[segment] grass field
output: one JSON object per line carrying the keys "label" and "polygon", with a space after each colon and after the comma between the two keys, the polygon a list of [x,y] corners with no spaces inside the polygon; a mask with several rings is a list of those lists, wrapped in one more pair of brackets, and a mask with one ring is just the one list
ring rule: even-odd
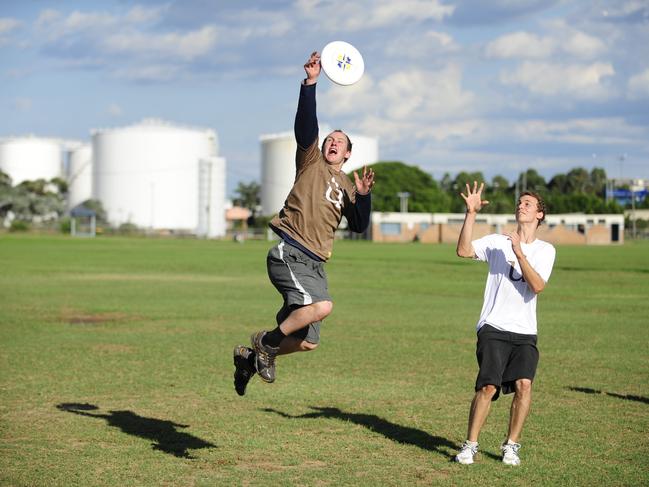
{"label": "grass field", "polygon": [[469,468],[449,461],[464,437],[475,372],[475,324],[481,305],[487,266],[457,258],[451,246],[369,244],[365,242],[337,242],[332,261],[326,266],[335,309],[323,326],[321,347],[313,353],[296,354],[279,359],[276,384],[266,385],[255,377],[243,399],[232,388],[232,348],[258,329],[271,328],[281,299],[266,277],[265,258],[269,243],[122,238],[73,239],[58,237],[0,235],[0,485],[103,485],[319,485],[649,485],[649,244],[631,243],[621,247],[559,247],[553,275],[539,302],[539,345],[541,356],[531,413],[523,433],[520,468],[502,466],[498,456],[507,423],[510,395],[496,402],[482,434],[480,460]]}

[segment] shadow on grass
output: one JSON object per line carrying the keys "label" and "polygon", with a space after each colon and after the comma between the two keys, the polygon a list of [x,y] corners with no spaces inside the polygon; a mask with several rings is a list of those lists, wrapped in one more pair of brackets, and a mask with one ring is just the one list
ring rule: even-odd
{"label": "shadow on grass", "polygon": [[263,409],[263,411],[274,413],[286,418],[300,419],[329,418],[353,422],[396,442],[413,445],[425,450],[435,452],[452,459],[459,446],[445,438],[431,435],[421,430],[392,423],[376,415],[366,414],[348,413],[332,407],[311,407],[315,412],[298,415],[293,415],[270,408]]}
{"label": "shadow on grass", "polygon": [[205,441],[190,434],[177,431],[176,428],[186,428],[190,425],[178,424],[170,421],[140,416],[130,411],[111,411],[107,414],[87,412],[100,409],[93,404],[67,403],[57,404],[57,409],[79,415],[106,420],[109,426],[117,427],[125,433],[153,441],[152,448],[178,457],[190,459],[196,458],[188,454],[189,449],[213,448],[217,446]]}
{"label": "shadow on grass", "polygon": [[572,387],[568,387],[569,390],[590,394],[602,394],[613,397],[621,399],[639,402],[646,404],[649,404],[649,398],[642,396],[631,395],[621,394],[588,388],[580,387]]}

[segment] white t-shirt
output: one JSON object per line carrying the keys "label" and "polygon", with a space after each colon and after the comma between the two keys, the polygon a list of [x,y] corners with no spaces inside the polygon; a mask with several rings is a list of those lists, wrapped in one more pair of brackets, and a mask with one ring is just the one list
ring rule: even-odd
{"label": "white t-shirt", "polygon": [[[472,242],[476,259],[490,264],[484,295],[484,302],[477,326],[478,330],[486,323],[500,330],[531,335],[537,335],[536,302],[536,295],[523,279],[519,263],[513,251],[511,242],[505,235],[491,234]],[[537,239],[529,244],[521,243],[522,250],[531,266],[546,283],[549,279],[555,258],[556,251],[552,245],[544,241]]]}

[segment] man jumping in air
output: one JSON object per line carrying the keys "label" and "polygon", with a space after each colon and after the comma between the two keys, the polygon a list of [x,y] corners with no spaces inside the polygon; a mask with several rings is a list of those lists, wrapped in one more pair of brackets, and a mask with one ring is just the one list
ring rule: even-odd
{"label": "man jumping in air", "polygon": [[321,71],[319,52],[313,52],[304,66],[306,77],[301,85],[294,129],[297,144],[295,181],[282,209],[269,225],[281,240],[270,250],[267,257],[267,269],[270,280],[283,297],[283,304],[276,316],[277,327],[268,331],[258,331],[251,336],[252,349],[239,344],[234,350],[234,382],[237,393],[242,396],[250,379],[257,373],[265,382],[272,383],[275,379],[275,358],[280,355],[313,350],[318,346],[321,322],[331,313],[333,305],[328,289],[324,263],[331,257],[335,232],[344,215],[351,230],[360,233],[364,232],[370,222],[371,204],[371,190],[374,183],[374,172],[363,168],[362,178],[354,171],[354,185],[341,169],[351,155],[352,143],[342,130],[335,130],[326,137],[322,146],[318,147],[318,124],[316,112],[316,83]]}

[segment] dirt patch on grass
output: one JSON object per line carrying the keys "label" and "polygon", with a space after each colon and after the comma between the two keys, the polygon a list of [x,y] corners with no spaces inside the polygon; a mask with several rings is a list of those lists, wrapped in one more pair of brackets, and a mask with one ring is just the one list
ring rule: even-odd
{"label": "dirt patch on grass", "polygon": [[171,273],[165,274],[161,273],[147,274],[123,273],[91,273],[89,274],[70,274],[64,277],[70,280],[83,281],[124,281],[165,282],[185,282],[216,283],[229,282],[243,279],[235,276],[211,275],[187,274],[175,274]]}
{"label": "dirt patch on grass", "polygon": [[109,354],[118,353],[131,353],[135,351],[135,347],[132,347],[127,345],[117,344],[112,344],[107,343],[103,344],[98,344],[93,346],[92,350],[99,353]]}
{"label": "dirt patch on grass", "polygon": [[79,312],[68,310],[64,310],[61,314],[60,320],[75,325],[97,325],[107,323],[120,323],[131,322],[141,318],[140,317],[120,312],[88,313]]}

